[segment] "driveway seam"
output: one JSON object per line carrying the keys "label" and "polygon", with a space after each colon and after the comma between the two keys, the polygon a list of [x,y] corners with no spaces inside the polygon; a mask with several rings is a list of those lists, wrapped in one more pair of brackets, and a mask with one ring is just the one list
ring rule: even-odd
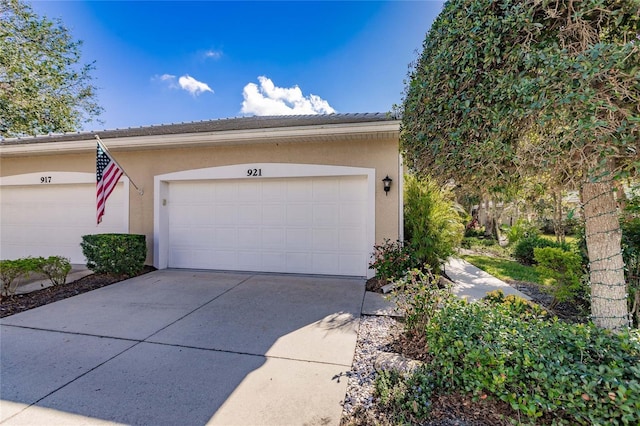
{"label": "driveway seam", "polygon": [[[1,421],[0,424],[5,423],[22,413],[26,410],[59,391],[83,377],[99,368],[105,364],[126,352],[143,342],[133,340],[134,344],[91,368],[85,372],[77,376],[71,380],[48,393],[42,397],[31,403],[13,415]],[[73,334],[84,335],[79,333],[66,333],[69,334]],[[45,330],[48,331],[56,331],[52,330]],[[122,340],[129,340],[127,339],[119,339]],[[24,328],[29,328],[27,327],[21,327]],[[40,329],[34,329],[37,330],[42,330]],[[92,336],[90,335],[85,335],[86,336]]]}
{"label": "driveway seam", "polygon": [[[201,350],[211,352],[215,352],[265,358],[270,359],[288,360],[293,361],[345,367],[351,367],[350,364],[295,358],[246,352],[204,347],[160,342],[120,337],[108,336],[85,333],[39,328],[16,325],[1,324],[4,326],[30,330],[41,331],[71,335],[115,340],[129,342],[134,344],[101,364],[99,366],[131,349],[141,343],[163,346],[190,349]],[[57,391],[68,384],[72,383],[72,381],[55,390]],[[51,394],[49,394],[42,398],[45,398]],[[88,371],[92,371],[95,367]]]}
{"label": "driveway seam", "polygon": [[152,337],[171,326],[204,307],[241,285],[253,277],[254,277],[253,273],[243,280],[228,289],[217,295],[208,301],[189,312],[178,318],[172,322],[161,328],[157,330],[142,340],[144,342],[145,342]]}

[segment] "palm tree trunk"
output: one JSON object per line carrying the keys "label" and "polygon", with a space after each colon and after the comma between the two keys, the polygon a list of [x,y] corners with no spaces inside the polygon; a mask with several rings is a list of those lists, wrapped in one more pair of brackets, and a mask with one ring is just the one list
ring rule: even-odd
{"label": "palm tree trunk", "polygon": [[617,205],[614,196],[612,180],[603,182],[585,182],[581,188],[585,222],[585,236],[589,260],[591,296],[591,312],[594,323],[600,327],[613,330],[618,330],[628,326],[629,322],[623,259],[621,249],[621,232],[618,218]]}

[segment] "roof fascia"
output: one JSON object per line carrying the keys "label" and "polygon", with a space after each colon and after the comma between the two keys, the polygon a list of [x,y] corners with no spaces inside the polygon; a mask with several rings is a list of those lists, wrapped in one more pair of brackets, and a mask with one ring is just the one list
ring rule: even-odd
{"label": "roof fascia", "polygon": [[[399,138],[399,120],[387,121],[356,123],[326,124],[322,125],[257,129],[157,135],[111,138],[102,138],[102,142],[111,150],[120,151],[193,147],[226,146],[280,142],[308,142],[348,140],[372,138],[377,139]],[[43,140],[17,144],[0,145],[0,157],[84,153],[95,151],[96,140],[88,135],[86,139],[70,141],[47,142],[45,137]]]}

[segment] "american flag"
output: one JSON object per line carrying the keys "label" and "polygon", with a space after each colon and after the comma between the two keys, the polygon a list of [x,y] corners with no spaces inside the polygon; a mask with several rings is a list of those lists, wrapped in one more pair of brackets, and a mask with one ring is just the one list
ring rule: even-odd
{"label": "american flag", "polygon": [[114,160],[110,157],[108,153],[104,151],[99,141],[97,144],[96,168],[97,190],[97,223],[100,223],[105,212],[105,206],[107,199],[114,189],[119,179],[124,173]]}

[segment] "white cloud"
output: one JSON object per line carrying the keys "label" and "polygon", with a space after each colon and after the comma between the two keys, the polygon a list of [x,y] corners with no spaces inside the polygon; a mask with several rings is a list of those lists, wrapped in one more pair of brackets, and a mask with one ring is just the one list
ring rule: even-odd
{"label": "white cloud", "polygon": [[222,57],[223,53],[222,51],[213,50],[209,50],[204,53],[204,57],[207,59],[219,59]]}
{"label": "white cloud", "polygon": [[287,88],[276,87],[270,79],[264,76],[257,77],[261,85],[259,86],[254,83],[249,83],[244,87],[241,113],[261,116],[268,115],[285,115],[328,114],[336,112],[327,102],[318,96],[311,94],[305,97],[298,86]]}
{"label": "white cloud", "polygon": [[192,77],[188,75],[184,75],[179,78],[178,82],[181,88],[187,91],[194,96],[196,96],[207,91],[213,93],[213,90],[205,83],[199,81]]}
{"label": "white cloud", "polygon": [[179,87],[176,82],[176,76],[169,74],[165,74],[161,75],[155,75],[150,79],[155,82],[160,82],[167,85],[170,89],[175,89],[179,88]]}
{"label": "white cloud", "polygon": [[207,91],[213,93],[213,90],[205,83],[199,81],[188,75],[184,75],[177,79],[175,75],[167,74],[157,75],[152,77],[152,81],[158,81],[167,85],[168,88],[173,89],[182,89],[190,93],[191,95],[196,96]]}

